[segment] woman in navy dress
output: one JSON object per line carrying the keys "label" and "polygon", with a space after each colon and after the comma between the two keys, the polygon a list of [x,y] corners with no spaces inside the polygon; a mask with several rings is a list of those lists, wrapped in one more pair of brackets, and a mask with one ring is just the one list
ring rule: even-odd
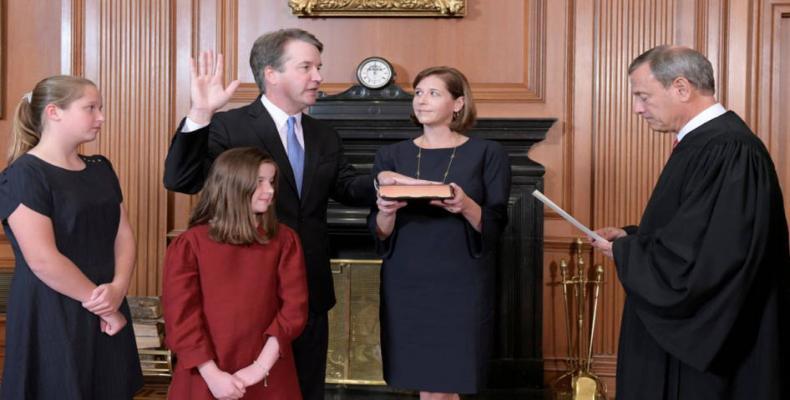
{"label": "woman in navy dress", "polygon": [[5,400],[18,399],[130,399],[142,385],[142,376],[125,296],[129,286],[135,258],[135,245],[132,231],[122,204],[122,195],[118,180],[108,160],[101,155],[85,156],[78,154],[78,146],[95,139],[104,120],[101,96],[92,81],[72,76],[55,76],[42,80],[19,104],[15,116],[9,165],[0,177],[0,219],[13,248],[16,263],[8,301],[5,362],[0,397]]}
{"label": "woman in navy dress", "polygon": [[454,194],[453,199],[426,201],[389,201],[378,197],[377,206],[369,216],[369,224],[377,240],[378,249],[383,258],[381,292],[381,338],[385,379],[390,386],[419,390],[421,399],[458,399],[458,393],[476,393],[483,387],[493,325],[494,250],[507,221],[507,206],[510,188],[510,166],[507,154],[498,143],[463,135],[474,123],[476,114],[468,82],[460,71],[447,67],[435,67],[421,71],[414,80],[413,118],[422,128],[422,134],[417,138],[381,148],[376,155],[373,172],[391,171],[418,179],[450,184]]}

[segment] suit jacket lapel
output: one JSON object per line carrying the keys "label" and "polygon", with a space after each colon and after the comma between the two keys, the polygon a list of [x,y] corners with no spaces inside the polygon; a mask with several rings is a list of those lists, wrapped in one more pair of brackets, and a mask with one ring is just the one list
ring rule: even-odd
{"label": "suit jacket lapel", "polygon": [[260,97],[258,97],[253,104],[251,104],[248,111],[253,121],[253,130],[258,138],[277,164],[281,176],[291,187],[295,193],[297,192],[294,175],[286,152],[284,148],[274,121],[261,102]]}
{"label": "suit jacket lapel", "polygon": [[316,174],[319,159],[320,149],[320,134],[316,128],[313,119],[303,113],[301,120],[305,146],[305,162],[302,187],[302,193],[301,198],[306,198],[309,192],[313,179]]}

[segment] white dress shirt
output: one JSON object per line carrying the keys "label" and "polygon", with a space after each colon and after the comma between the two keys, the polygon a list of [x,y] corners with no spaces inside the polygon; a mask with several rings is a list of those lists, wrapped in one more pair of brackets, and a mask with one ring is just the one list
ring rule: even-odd
{"label": "white dress shirt", "polygon": [[[273,119],[284,149],[287,149],[287,122],[289,115],[266,98],[263,94],[261,97],[261,101],[264,107]],[[301,121],[302,113],[299,113],[293,116],[296,118],[295,133],[296,137],[303,149],[305,149],[303,131]],[[186,133],[193,132],[206,126],[209,124],[200,124],[193,121],[187,116],[186,120],[181,132]]]}

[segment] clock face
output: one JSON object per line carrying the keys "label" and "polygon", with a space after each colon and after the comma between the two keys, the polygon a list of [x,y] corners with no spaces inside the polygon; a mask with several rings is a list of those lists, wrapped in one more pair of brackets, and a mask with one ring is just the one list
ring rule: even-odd
{"label": "clock face", "polygon": [[362,61],[359,66],[357,72],[357,77],[360,83],[367,88],[376,89],[386,86],[393,79],[393,70],[390,64],[384,59],[376,57],[372,57]]}

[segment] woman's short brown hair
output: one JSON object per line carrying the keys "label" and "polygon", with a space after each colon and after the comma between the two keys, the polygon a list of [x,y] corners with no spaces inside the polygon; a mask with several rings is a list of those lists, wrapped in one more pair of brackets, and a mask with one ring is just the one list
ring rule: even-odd
{"label": "woman's short brown hair", "polygon": [[[450,130],[460,133],[464,133],[471,129],[475,123],[476,119],[476,109],[472,95],[471,88],[465,75],[455,68],[444,66],[438,66],[425,69],[418,73],[413,82],[412,87],[415,88],[424,79],[429,76],[435,76],[442,80],[445,84],[449,92],[455,100],[460,97],[464,97],[464,105],[461,111],[453,114],[453,118],[449,126]],[[422,126],[412,111],[411,120],[419,126]]]}
{"label": "woman's short brown hair", "polygon": [[[251,147],[241,147],[225,151],[215,160],[209,172],[205,185],[200,194],[198,202],[193,210],[189,223],[190,227],[202,224],[208,224],[210,238],[218,242],[239,245],[251,244],[255,242],[263,244],[276,234],[278,224],[275,209],[276,192],[266,213],[260,214],[254,213],[251,207],[251,200],[257,186],[258,172],[261,164],[268,163],[275,167],[275,173],[273,187],[277,187],[279,173],[275,162],[268,154],[259,149]],[[259,232],[256,222],[263,228],[263,234]]]}

